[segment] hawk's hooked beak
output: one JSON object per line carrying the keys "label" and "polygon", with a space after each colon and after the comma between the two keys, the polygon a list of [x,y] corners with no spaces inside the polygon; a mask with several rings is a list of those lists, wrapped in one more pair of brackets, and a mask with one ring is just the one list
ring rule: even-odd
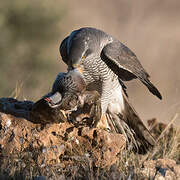
{"label": "hawk's hooked beak", "polygon": [[72,65],[74,69],[76,69],[81,73],[79,74],[83,74],[83,67],[79,64],[74,64]]}

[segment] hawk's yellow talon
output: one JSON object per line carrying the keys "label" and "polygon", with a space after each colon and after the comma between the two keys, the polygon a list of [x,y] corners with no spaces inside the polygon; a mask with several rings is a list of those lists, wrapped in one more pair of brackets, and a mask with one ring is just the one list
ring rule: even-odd
{"label": "hawk's yellow talon", "polygon": [[60,110],[64,117],[67,119],[66,112],[64,110]]}

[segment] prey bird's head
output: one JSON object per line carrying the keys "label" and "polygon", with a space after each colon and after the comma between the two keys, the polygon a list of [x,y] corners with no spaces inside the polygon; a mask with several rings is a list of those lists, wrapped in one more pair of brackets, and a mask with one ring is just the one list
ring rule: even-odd
{"label": "prey bird's head", "polygon": [[78,96],[84,92],[86,88],[86,83],[81,73],[76,69],[72,69],[74,70],[71,70],[66,73],[59,73],[56,78],[53,84],[52,88],[51,93],[48,94],[44,99],[52,109],[53,108],[60,106],[62,103],[63,100],[64,102],[69,95],[71,95],[73,98],[73,95],[77,95]]}

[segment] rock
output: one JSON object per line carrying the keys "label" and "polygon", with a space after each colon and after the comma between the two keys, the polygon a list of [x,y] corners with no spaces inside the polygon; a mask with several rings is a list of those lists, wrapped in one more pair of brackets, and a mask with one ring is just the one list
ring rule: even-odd
{"label": "rock", "polygon": [[100,129],[95,129],[97,128],[90,129],[87,127],[88,128],[83,128],[81,134],[82,137],[89,138],[92,146],[94,150],[93,155],[93,156],[95,160],[95,165],[99,167],[103,167],[110,166],[115,163],[118,159],[117,155],[124,149],[126,140],[125,141],[125,137],[121,134],[113,133],[108,133],[107,131]]}
{"label": "rock", "polygon": [[[8,172],[17,166],[21,168],[25,168],[34,166],[40,168],[46,168],[53,165],[57,165],[61,168],[77,166],[77,163],[81,165],[83,163],[92,163],[94,167],[108,167],[115,163],[118,159],[118,155],[125,146],[125,140],[124,136],[120,134],[110,133],[105,130],[96,128],[96,122],[100,119],[101,111],[98,93],[85,92],[81,99],[81,103],[76,110],[72,111],[67,110],[60,107],[56,109],[50,109],[42,99],[35,103],[28,101],[21,101],[11,98],[4,98],[0,99],[0,146],[1,168]],[[16,162],[20,163],[18,166]]]}
{"label": "rock", "polygon": [[[56,124],[54,123],[45,125],[43,128],[39,124],[35,124],[22,118],[18,118],[2,113],[0,114],[1,124],[1,139],[0,143],[1,145],[2,153],[7,155],[7,156],[14,152],[20,152],[26,149],[31,149],[32,153],[37,150],[41,152],[37,156],[39,166],[44,166],[52,164],[61,163],[64,167],[64,162],[60,162],[60,158],[63,159],[65,154],[68,154],[68,158],[70,159],[75,157],[79,157],[83,159],[90,158],[92,159],[96,166],[108,166],[116,162],[117,158],[117,154],[124,148],[125,144],[125,140],[122,134],[111,134],[104,130],[93,128],[84,127],[78,128],[72,124],[67,122]],[[72,153],[72,158],[70,153],[70,152]],[[88,152],[92,152],[89,155]]]}
{"label": "rock", "polygon": [[14,150],[20,151],[28,147],[30,142],[31,142],[31,138],[30,134],[34,133],[32,131],[36,129],[36,125],[22,118],[19,118],[9,114],[1,113],[0,114],[1,129],[0,132],[0,142],[2,154],[3,153],[7,155],[11,154]]}
{"label": "rock", "polygon": [[[91,180],[95,177],[101,179],[120,179],[118,178],[127,179],[155,179],[179,179],[180,165],[173,160],[169,159],[148,160],[136,167],[133,164],[142,157],[125,150],[126,143],[123,135],[97,128],[96,125],[101,115],[99,96],[96,92],[90,92],[86,91],[81,95],[80,99],[73,95],[76,109],[69,110],[72,106],[66,102],[57,108],[50,108],[43,98],[35,103],[28,101],[21,101],[11,98],[0,98],[0,168],[0,179],[12,178],[21,179],[28,177],[31,179],[65,179],[69,178],[80,179],[86,178]],[[151,130],[155,135],[159,134],[159,124],[157,122],[156,126],[152,126]],[[170,135],[173,133],[171,131],[164,135],[169,137],[167,142],[171,141]],[[133,165],[127,163],[132,161],[131,157],[135,157],[135,162],[132,162]],[[124,157],[118,157],[121,155],[126,156],[130,156],[129,160]],[[118,163],[122,166],[124,171],[121,171]],[[161,144],[157,145],[162,149]],[[66,100],[71,98],[67,96]],[[162,132],[166,126],[160,131]]]}
{"label": "rock", "polygon": [[33,180],[44,180],[48,179],[44,176],[37,176],[36,178],[35,176]]}
{"label": "rock", "polygon": [[169,180],[180,179],[180,165],[176,164],[176,162],[174,160],[170,159],[159,159],[157,160],[152,160],[146,161],[144,162],[144,166],[141,172],[143,175],[149,177],[149,179],[161,180]]}
{"label": "rock", "polygon": [[1,98],[0,101],[0,111],[5,113],[7,114],[11,114],[17,117],[22,117],[28,119],[28,114],[30,111],[34,103],[31,101],[18,101],[17,99],[11,98]]}

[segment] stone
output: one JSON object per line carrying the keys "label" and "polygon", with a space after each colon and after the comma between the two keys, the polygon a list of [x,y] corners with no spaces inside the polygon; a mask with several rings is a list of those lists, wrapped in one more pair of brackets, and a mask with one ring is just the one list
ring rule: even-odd
{"label": "stone", "polygon": [[148,176],[150,179],[161,180],[161,179],[166,180],[166,179],[169,180],[180,179],[180,165],[176,164],[176,162],[174,160],[170,159],[159,159],[155,160],[149,160],[144,162],[144,166],[141,172],[142,172],[144,176]]}
{"label": "stone", "polygon": [[58,164],[59,166],[63,168],[74,165],[76,161],[92,162],[97,167],[105,167],[114,164],[118,159],[118,155],[125,146],[126,143],[123,135],[114,133],[110,133],[105,130],[96,128],[96,124],[101,115],[99,96],[96,92],[85,92],[81,98],[81,103],[76,110],[70,111],[61,107],[54,109],[50,109],[47,105],[45,101],[41,99],[35,103],[28,101],[21,101],[11,98],[4,98],[0,99],[0,142],[1,156],[5,158],[9,157],[9,161],[11,161],[11,154],[15,157],[27,152],[31,154],[31,158],[36,160],[37,165],[40,167],[45,167]]}

